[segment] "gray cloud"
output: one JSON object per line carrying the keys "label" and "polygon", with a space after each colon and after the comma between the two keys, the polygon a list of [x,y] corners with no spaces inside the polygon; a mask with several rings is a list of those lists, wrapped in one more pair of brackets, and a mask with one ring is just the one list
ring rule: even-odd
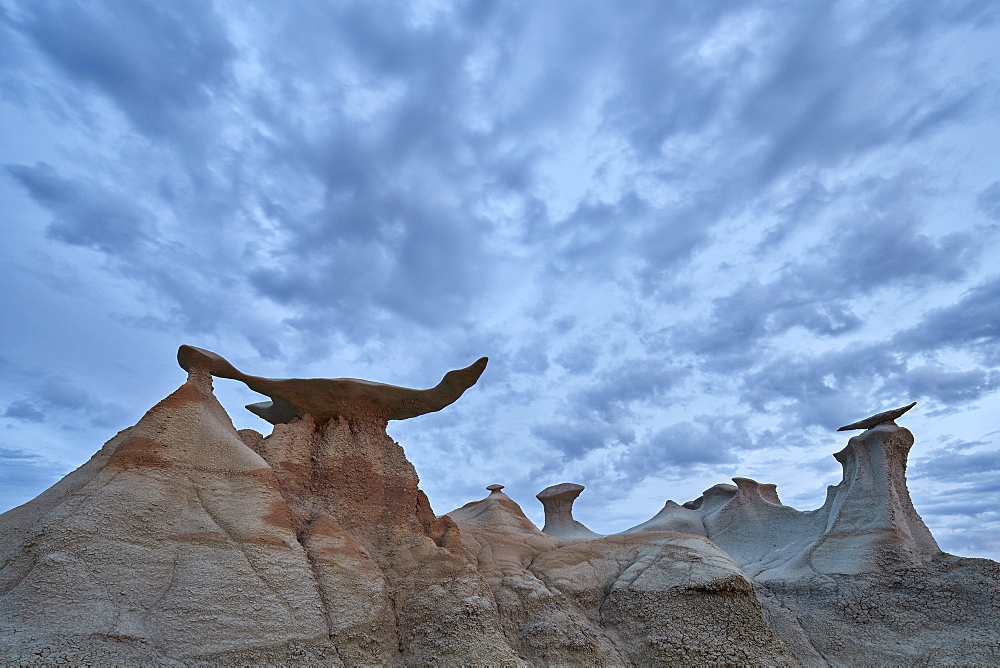
{"label": "gray cloud", "polygon": [[940,366],[923,365],[910,368],[898,377],[886,383],[887,387],[898,386],[913,399],[929,398],[946,405],[957,406],[977,399],[1000,389],[1000,372],[977,369],[958,371],[949,370]]}
{"label": "gray cloud", "polygon": [[911,350],[935,347],[953,347],[975,351],[991,364],[996,364],[1000,359],[1000,323],[996,316],[1000,309],[1000,276],[994,276],[968,290],[962,298],[953,304],[932,309],[916,326],[897,333],[894,337],[894,342]]}
{"label": "gray cloud", "polygon": [[7,172],[25,187],[34,200],[52,212],[55,218],[46,231],[54,238],[70,244],[90,247],[107,252],[131,250],[146,237],[145,230],[149,216],[122,194],[99,186],[83,184],[61,176],[50,164],[39,163],[32,167],[21,165],[7,165]]}
{"label": "gray cloud", "polygon": [[45,417],[44,413],[37,407],[29,401],[21,399],[13,402],[9,404],[3,414],[4,417],[13,418],[13,419],[36,423],[44,421]]}
{"label": "gray cloud", "polygon": [[735,464],[738,460],[736,452],[754,448],[753,440],[741,420],[716,416],[699,416],[691,421],[679,422],[658,430],[629,450],[620,463],[621,469],[629,478],[643,479],[647,476],[664,475],[676,475],[698,467],[710,467]]}
{"label": "gray cloud", "polygon": [[995,181],[978,195],[976,201],[976,208],[981,212],[994,221],[1000,221],[1000,181]]}
{"label": "gray cloud", "polygon": [[92,85],[110,98],[140,130],[159,136],[178,133],[212,102],[211,88],[225,82],[228,61],[235,55],[213,10],[203,3],[175,2],[169,4],[138,2],[117,2],[90,4],[74,2],[27,4],[27,16],[17,25],[50,60],[66,74],[68,80]]}
{"label": "gray cloud", "polygon": [[935,239],[919,232],[905,202],[905,190],[898,181],[886,183],[875,180],[862,186],[871,193],[865,213],[859,212],[842,221],[832,232],[832,238],[805,251],[802,258],[787,262],[772,282],[748,281],[729,294],[715,299],[710,321],[674,328],[674,343],[701,355],[724,355],[709,364],[715,366],[731,360],[736,364],[752,364],[754,355],[738,356],[738,350],[748,351],[758,341],[800,327],[816,335],[834,337],[855,332],[863,323],[851,309],[849,300],[859,295],[896,286],[916,288],[932,282],[952,282],[965,278],[968,265],[982,248],[972,235],[955,233]]}
{"label": "gray cloud", "polygon": [[7,509],[29,501],[42,490],[52,485],[68,472],[67,467],[51,462],[36,454],[22,450],[0,446],[0,479],[4,480],[4,485],[0,486],[0,508]]}
{"label": "gray cloud", "polygon": [[662,359],[638,358],[624,361],[600,374],[592,383],[570,396],[571,405],[583,415],[593,415],[610,422],[629,415],[631,406],[636,403],[659,400],[690,373],[689,369],[673,365]]}

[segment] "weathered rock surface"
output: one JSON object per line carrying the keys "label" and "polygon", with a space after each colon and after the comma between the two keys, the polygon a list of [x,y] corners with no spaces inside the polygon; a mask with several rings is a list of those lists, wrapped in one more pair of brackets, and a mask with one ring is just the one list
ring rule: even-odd
{"label": "weathered rock surface", "polygon": [[[562,542],[537,530],[514,501],[495,490],[486,499],[468,504],[448,514],[459,526],[465,550],[489,582],[505,625],[505,633],[522,656],[538,664],[639,665],[690,663],[794,663],[794,659],[767,625],[751,584],[737,565],[707,539],[673,532],[655,532]],[[572,488],[573,498],[583,490]]]}
{"label": "weathered rock surface", "polygon": [[798,579],[815,573],[852,575],[922,565],[942,553],[911,503],[905,480],[906,457],[915,440],[909,430],[884,421],[855,437],[835,456],[845,469],[842,483],[829,487],[826,502],[817,510],[803,512],[781,503],[774,485],[762,484],[747,478],[734,478],[735,485],[715,485],[696,501],[680,506],[669,503],[656,517],[628,531],[636,531],[648,526],[691,526],[690,532],[709,537],[758,581]]}
{"label": "weathered rock surface", "polygon": [[670,501],[657,516],[627,532],[641,532],[668,526],[697,535],[705,535],[735,560],[753,582],[771,627],[798,660],[807,665],[898,664],[993,664],[1000,656],[1000,565],[989,560],[960,558],[943,553],[912,505],[905,481],[906,458],[914,442],[912,433],[892,422],[913,405],[882,413],[841,429],[867,429],[834,456],[844,466],[843,482],[830,487],[823,507],[805,512],[781,504],[775,486],[735,477],[735,485],[715,485],[694,501],[680,506]]}
{"label": "weathered rock surface", "polygon": [[1000,564],[943,554],[911,505],[904,468],[913,436],[883,417],[836,454],[845,475],[818,510],[803,512],[782,504],[774,486],[739,477],[681,506],[670,500],[654,518],[620,534],[600,537],[572,518],[572,503],[584,487],[567,483],[540,492],[546,511],[546,530],[540,531],[499,485],[490,485],[488,497],[435,517],[402,448],[384,433],[389,412],[365,390],[328,415],[314,416],[300,400],[288,422],[279,420],[267,438],[252,430],[237,431],[213,394],[211,373],[230,374],[215,358],[182,350],[180,362],[191,372],[186,383],[105,445],[92,459],[33,501],[0,516],[0,664],[143,664],[478,665],[913,664],[996,664],[1000,658]]}
{"label": "weathered rock surface", "polygon": [[208,373],[195,373],[184,385],[150,410],[139,423],[111,439],[92,459],[31,502],[0,516],[0,664],[73,662],[103,664],[238,660],[255,657],[296,655],[308,660],[337,661],[336,649],[328,642],[324,610],[313,572],[272,468],[240,440],[229,418],[213,396]]}

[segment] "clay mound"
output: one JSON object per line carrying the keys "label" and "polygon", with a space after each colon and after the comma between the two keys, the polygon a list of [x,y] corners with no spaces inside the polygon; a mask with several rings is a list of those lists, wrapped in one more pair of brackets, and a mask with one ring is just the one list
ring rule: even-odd
{"label": "clay mound", "polygon": [[[460,527],[465,526],[480,534],[485,533],[495,534],[498,540],[493,542],[523,540],[539,550],[553,549],[556,544],[551,538],[540,531],[527,517],[519,505],[499,489],[492,489],[487,497],[479,501],[471,502],[446,514]],[[491,485],[490,488],[499,486]]]}
{"label": "clay mound", "polygon": [[238,438],[227,415],[212,394],[210,376],[196,373],[179,389],[155,406],[135,425],[114,437],[88,462],[33,501],[0,516],[0,530],[5,538],[0,556],[0,637],[15,632],[26,642],[0,656],[6,663],[32,659],[35,652],[47,652],[53,662],[60,654],[98,663],[183,661],[239,654],[251,635],[264,656],[269,646],[294,646],[320,661],[336,655],[329,646],[321,601],[313,584],[312,572],[271,468]]}
{"label": "clay mound", "polygon": [[714,664],[791,665],[796,660],[770,628],[755,595],[753,584],[732,559],[706,538],[672,532],[647,532],[610,536],[583,542],[575,542],[538,556],[530,570],[567,597],[593,619],[599,619],[607,635],[615,640],[616,647],[628,665],[697,665]]}
{"label": "clay mound", "polygon": [[649,520],[627,530],[622,533],[634,533],[648,531],[673,531],[695,535],[706,536],[706,530],[704,526],[702,513],[680,505],[669,499],[659,513]]}

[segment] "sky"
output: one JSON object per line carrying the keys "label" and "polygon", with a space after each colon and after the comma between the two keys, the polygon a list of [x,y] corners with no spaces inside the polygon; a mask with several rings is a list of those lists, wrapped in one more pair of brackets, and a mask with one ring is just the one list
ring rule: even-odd
{"label": "sky", "polygon": [[[832,456],[851,435],[835,428],[915,400],[919,404],[898,422],[916,435],[907,473],[914,505],[946,552],[1000,559],[1000,8],[994,0],[821,2],[590,1],[504,2],[42,1],[0,0],[0,301],[0,512],[29,500],[72,470],[184,381],[175,350],[184,342],[218,352],[248,373],[277,377],[354,377],[414,387],[432,387],[446,371],[487,355],[491,360],[478,385],[442,412],[388,424],[405,449],[437,514],[480,498],[497,482],[540,524],[539,490],[562,481],[584,484],[575,517],[602,534],[621,531],[736,475],[776,484],[784,504],[817,509],[842,470]],[[216,391],[238,428],[270,429],[241,406],[264,399],[234,381],[216,380]]]}

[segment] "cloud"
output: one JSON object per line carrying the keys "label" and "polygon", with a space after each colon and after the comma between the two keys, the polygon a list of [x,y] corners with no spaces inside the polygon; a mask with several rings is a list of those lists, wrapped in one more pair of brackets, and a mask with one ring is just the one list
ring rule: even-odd
{"label": "cloud", "polygon": [[531,428],[532,435],[571,458],[579,458],[591,452],[622,443],[632,443],[635,439],[635,433],[626,428],[618,428],[610,424],[593,421],[578,423],[564,421],[554,421],[536,425]]}
{"label": "cloud", "polygon": [[[61,422],[68,413],[73,415],[74,422],[81,419],[87,424],[103,428],[120,425],[123,416],[128,412],[116,404],[96,398],[89,392],[75,383],[56,377],[48,377],[43,380],[32,390],[27,398],[15,400],[4,411],[3,416],[28,423]],[[78,429],[81,425],[73,425]]]}
{"label": "cloud", "polygon": [[905,370],[905,366],[885,344],[853,345],[823,354],[810,355],[806,353],[771,356],[768,361],[744,376],[740,386],[740,397],[757,411],[767,411],[775,402],[784,403],[781,412],[798,426],[814,425],[825,428],[835,428],[849,421],[843,418],[854,414],[860,405],[869,403],[880,379]]}
{"label": "cloud", "polygon": [[8,405],[2,416],[28,422],[38,423],[44,421],[45,417],[44,413],[29,401],[25,400],[17,400]]}
{"label": "cloud", "polygon": [[950,406],[958,406],[975,400],[1000,389],[1000,372],[974,369],[960,371],[950,370],[942,366],[923,365],[910,368],[885,384],[885,388],[898,387],[903,391],[899,394],[905,394],[916,400],[925,397]]}
{"label": "cloud", "polygon": [[32,167],[21,165],[7,165],[7,172],[24,187],[36,202],[50,211],[55,217],[46,232],[53,238],[69,244],[93,248],[109,253],[132,250],[146,237],[149,215],[123,194],[110,189],[69,179],[60,175],[54,167],[45,163],[38,163]]}
{"label": "cloud", "polygon": [[641,480],[645,477],[663,475],[674,477],[681,473],[700,467],[711,467],[734,464],[738,461],[737,452],[754,448],[754,444],[741,419],[701,415],[689,421],[675,423],[656,431],[647,438],[642,439],[621,458],[620,466],[623,473],[630,478]]}
{"label": "cloud", "polygon": [[992,220],[1000,222],[1000,181],[995,181],[978,195],[976,201],[976,208]]}
{"label": "cloud", "polygon": [[41,491],[55,483],[68,471],[66,466],[51,462],[38,455],[22,450],[0,446],[0,478],[5,482],[0,488],[0,508],[5,510],[29,501]]}
{"label": "cloud", "polygon": [[574,409],[582,416],[593,415],[609,423],[630,415],[633,405],[662,399],[665,394],[689,375],[690,370],[661,359],[649,358],[627,359],[601,373],[588,385],[570,395],[569,400]]}
{"label": "cloud", "polygon": [[[1000,450],[995,450],[968,452],[959,452],[952,448],[943,452],[919,459],[911,468],[910,476],[916,479],[929,478],[938,481],[961,482],[969,479],[970,474],[983,482],[965,489],[961,493],[969,492],[976,493],[1000,488],[1000,482],[994,482],[1000,469]],[[980,485],[985,483],[986,487]]]}
{"label": "cloud", "polygon": [[[701,356],[721,356],[709,366],[753,364],[753,344],[798,328],[822,337],[839,337],[857,331],[864,323],[852,310],[852,298],[891,288],[918,288],[932,283],[939,284],[963,280],[971,262],[982,249],[972,235],[954,232],[935,239],[919,231],[919,224],[905,204],[908,190],[902,177],[893,181],[871,180],[861,186],[868,193],[865,210],[852,211],[830,231],[830,238],[809,247],[781,267],[772,281],[751,279],[724,296],[714,298],[709,321],[672,327],[673,343]],[[812,191],[804,197],[814,198]]]}
{"label": "cloud", "polygon": [[[863,21],[851,8],[806,4],[769,29],[782,31],[785,39],[770,41],[778,46],[767,55],[773,59],[753,93],[748,96],[741,117],[747,128],[755,131],[766,148],[759,170],[759,183],[765,183],[801,166],[828,166],[879,145],[895,144],[938,130],[966,114],[975,103],[980,89],[906,87],[903,82],[921,76],[907,52],[929,31],[928,17],[937,14],[940,25],[974,23],[987,11],[981,6],[968,12],[939,12],[892,2],[873,11],[867,10]],[[886,32],[891,30],[909,32],[907,40],[893,49],[884,48]]]}
{"label": "cloud", "polygon": [[235,54],[218,17],[210,7],[197,2],[155,3],[151,2],[55,3],[39,2],[25,6],[26,16],[15,24],[47,58],[64,72],[67,81],[89,84],[111,99],[138,129],[155,136],[178,134],[212,103],[212,90],[226,81],[228,63]]}
{"label": "cloud", "polygon": [[919,323],[894,335],[893,342],[908,350],[921,350],[950,347],[972,351],[991,364],[1000,363],[1000,323],[996,316],[1000,309],[1000,276],[993,276],[972,287],[956,303],[931,309]]}
{"label": "cloud", "polygon": [[[0,21],[12,46],[0,55],[0,137],[9,153],[0,185],[12,210],[4,251],[4,312],[23,314],[0,329],[5,358],[34,361],[0,368],[7,429],[77,437],[88,417],[114,414],[122,386],[147,391],[173,384],[176,367],[149,363],[181,341],[205,345],[268,375],[351,375],[417,386],[435,382],[442,370],[490,354],[490,368],[474,392],[445,413],[398,427],[439,508],[462,504],[459,493],[480,494],[486,470],[516,490],[572,477],[621,490],[620,508],[632,505],[636,479],[725,481],[746,452],[771,463],[787,455],[809,463],[821,431],[918,398],[938,414],[962,410],[962,426],[944,442],[990,443],[985,433],[1000,373],[995,313],[1000,312],[995,229],[1000,187],[981,176],[994,159],[991,111],[999,11],[992,2],[815,4],[612,3],[415,3],[402,8],[364,2],[224,5],[198,2],[7,3]],[[776,479],[789,498],[815,491],[805,481]],[[972,468],[941,484],[951,490],[974,476]],[[942,438],[944,417],[919,438]]]}

